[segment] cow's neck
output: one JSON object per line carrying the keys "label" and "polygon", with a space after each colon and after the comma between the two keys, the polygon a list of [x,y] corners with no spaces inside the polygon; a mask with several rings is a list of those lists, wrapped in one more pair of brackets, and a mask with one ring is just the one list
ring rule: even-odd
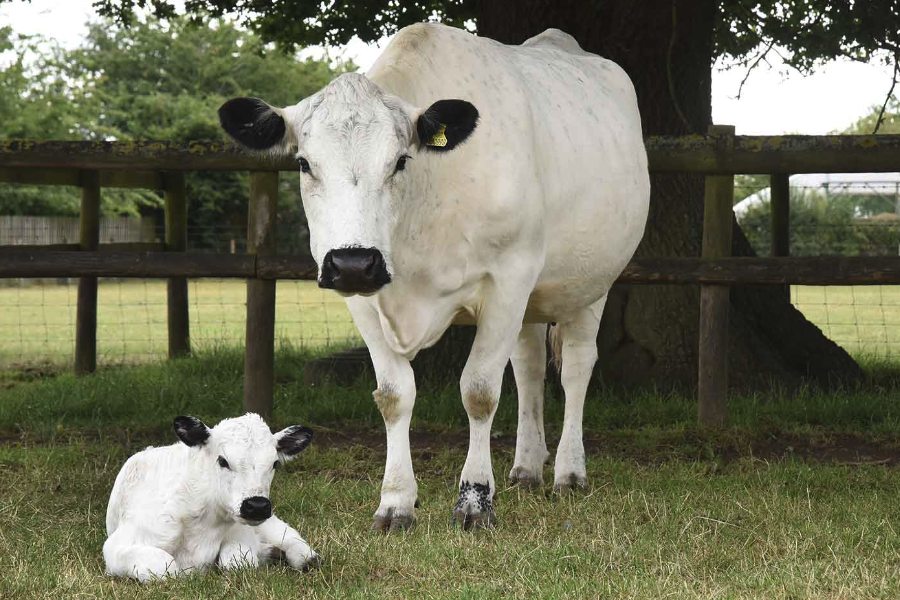
{"label": "cow's neck", "polygon": [[186,476],[182,484],[182,492],[187,501],[185,513],[185,527],[192,530],[215,529],[225,529],[229,523],[226,515],[222,514],[216,501],[217,488],[215,475],[207,458],[198,452],[191,452],[187,461]]}

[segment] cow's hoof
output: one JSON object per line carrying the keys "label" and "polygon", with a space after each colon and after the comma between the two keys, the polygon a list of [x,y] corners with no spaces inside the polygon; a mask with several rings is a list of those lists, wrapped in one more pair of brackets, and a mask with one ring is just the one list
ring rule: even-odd
{"label": "cow's hoof", "polygon": [[490,528],[497,522],[493,509],[492,501],[493,495],[489,483],[471,483],[463,480],[460,484],[458,500],[454,508],[451,522],[451,526],[460,526],[466,531],[476,528]]}
{"label": "cow's hoof", "polygon": [[542,475],[539,471],[537,474],[523,467],[515,467],[510,471],[509,478],[510,484],[519,484],[521,488],[530,489],[539,489],[543,484],[543,480]]}
{"label": "cow's hoof", "polygon": [[389,509],[385,515],[375,515],[372,523],[371,530],[383,533],[397,533],[410,530],[416,526],[416,518],[414,514],[403,514],[395,513],[393,509]]}
{"label": "cow's hoof", "polygon": [[468,513],[462,508],[456,508],[453,512],[451,523],[451,527],[462,527],[466,532],[477,528],[486,529],[492,528],[496,523],[496,517],[492,508],[485,512]]}
{"label": "cow's hoof", "polygon": [[554,485],[554,493],[564,494],[579,489],[583,489],[587,487],[587,479],[585,476],[579,475],[573,473],[556,478]]}

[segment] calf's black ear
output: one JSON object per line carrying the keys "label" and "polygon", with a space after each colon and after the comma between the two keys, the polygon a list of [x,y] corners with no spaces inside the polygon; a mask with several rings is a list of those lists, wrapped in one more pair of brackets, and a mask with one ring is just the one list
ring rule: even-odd
{"label": "calf's black ear", "polygon": [[425,150],[443,152],[451,150],[467,139],[476,127],[479,117],[479,113],[476,107],[467,101],[455,99],[438,100],[419,116],[416,125],[420,148]]}
{"label": "calf's black ear", "polygon": [[255,150],[267,150],[280,143],[284,140],[286,133],[286,126],[283,116],[272,107],[260,99],[251,97],[241,97],[227,101],[219,108],[218,113],[221,126],[230,137],[248,148]]}
{"label": "calf's black ear", "polygon": [[175,433],[181,441],[189,447],[200,446],[206,443],[210,435],[210,429],[200,420],[191,416],[180,416],[175,418],[173,424]]}
{"label": "calf's black ear", "polygon": [[296,425],[285,429],[275,435],[276,441],[276,448],[280,456],[285,460],[289,460],[307,448],[313,438],[313,431],[307,427]]}

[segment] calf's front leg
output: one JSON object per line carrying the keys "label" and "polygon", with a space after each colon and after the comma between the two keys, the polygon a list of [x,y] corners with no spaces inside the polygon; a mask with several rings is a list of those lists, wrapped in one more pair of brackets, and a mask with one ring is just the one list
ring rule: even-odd
{"label": "calf's front leg", "polygon": [[271,517],[255,528],[259,538],[258,553],[258,562],[262,564],[283,558],[293,569],[306,570],[319,567],[321,560],[319,556],[300,535],[297,531],[273,514]]}
{"label": "calf's front leg", "polygon": [[235,523],[227,532],[220,547],[218,563],[222,569],[230,569],[244,567],[257,567],[260,563],[259,557],[260,545],[257,533],[252,526]]}

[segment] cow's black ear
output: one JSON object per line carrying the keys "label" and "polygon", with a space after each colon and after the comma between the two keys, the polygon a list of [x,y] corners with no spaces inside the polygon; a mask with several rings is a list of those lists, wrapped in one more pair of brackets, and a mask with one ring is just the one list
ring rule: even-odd
{"label": "cow's black ear", "polygon": [[242,97],[227,101],[219,108],[218,113],[221,126],[229,136],[241,144],[253,150],[267,150],[280,143],[284,140],[286,132],[286,125],[283,117],[265,102],[257,98],[247,97]]}
{"label": "cow's black ear", "polygon": [[279,454],[283,459],[288,460],[292,458],[307,448],[313,438],[313,431],[306,427],[296,425],[287,428],[275,435],[276,441],[276,448]]}
{"label": "cow's black ear", "polygon": [[479,117],[479,113],[476,107],[467,101],[455,99],[438,100],[419,116],[416,125],[420,148],[431,151],[449,151],[467,139],[476,127]]}
{"label": "cow's black ear", "polygon": [[185,444],[190,447],[201,446],[206,443],[210,435],[210,429],[200,420],[191,416],[180,416],[175,418],[173,424],[175,432],[179,439]]}

